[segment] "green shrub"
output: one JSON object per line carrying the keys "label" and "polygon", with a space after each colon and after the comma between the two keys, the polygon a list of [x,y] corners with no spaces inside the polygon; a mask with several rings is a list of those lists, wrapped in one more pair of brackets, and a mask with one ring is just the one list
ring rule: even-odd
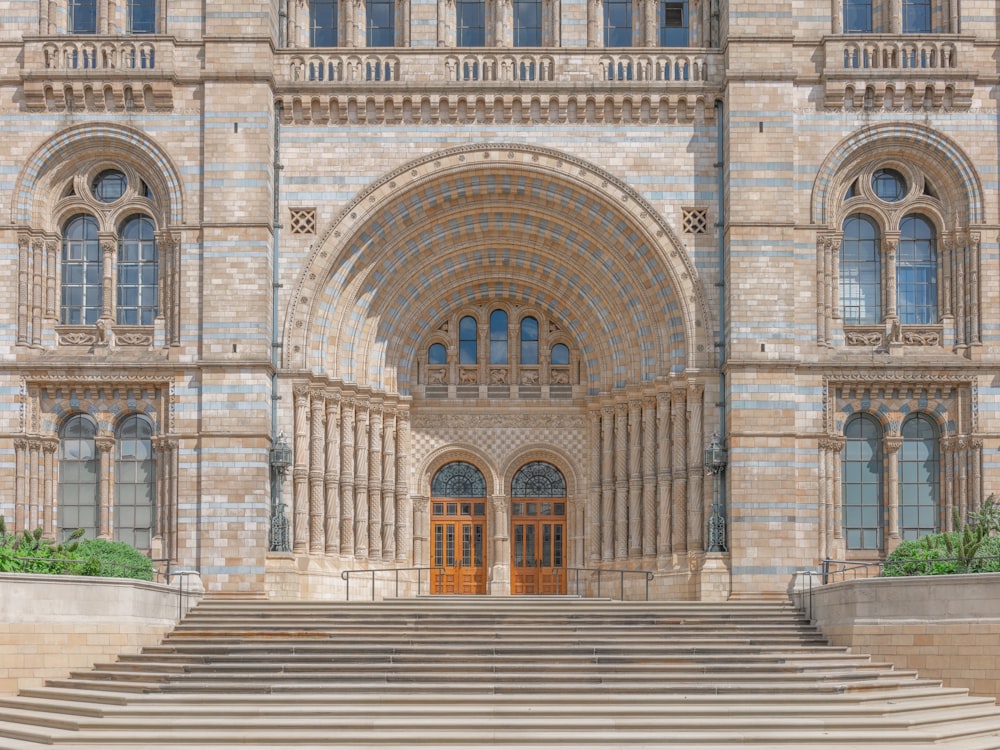
{"label": "green shrub", "polygon": [[956,533],[927,534],[918,540],[903,541],[894,551],[887,556],[883,569],[883,576],[939,575],[959,572],[960,563],[954,560],[955,554],[949,550],[949,544],[954,550]]}
{"label": "green shrub", "polygon": [[116,542],[100,539],[94,539],[81,542],[77,551],[77,556],[85,562],[79,574],[129,578],[150,581],[154,579],[154,568],[151,560],[133,547],[123,542]]}

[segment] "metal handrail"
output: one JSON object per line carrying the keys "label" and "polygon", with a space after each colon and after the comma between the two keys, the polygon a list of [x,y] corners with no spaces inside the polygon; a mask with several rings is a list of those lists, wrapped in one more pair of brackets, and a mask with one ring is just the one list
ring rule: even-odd
{"label": "metal handrail", "polygon": [[567,572],[575,572],[575,578],[574,582],[577,595],[579,595],[580,587],[580,572],[596,573],[597,581],[596,597],[601,598],[601,580],[602,574],[618,574],[620,598],[623,602],[625,598],[624,579],[625,575],[641,575],[645,576],[645,601],[649,601],[649,584],[655,578],[655,573],[651,571],[639,570],[598,568],[584,567],[566,567]]}
{"label": "metal handrail", "polygon": [[[877,568],[878,576],[882,576],[882,569],[883,563],[880,561],[856,561],[831,559],[827,558],[820,561],[821,567],[822,582],[824,585],[830,582],[831,576],[838,575],[843,576],[849,572],[856,573],[852,576],[852,580],[857,578],[856,572],[863,570],[866,572],[865,578],[872,577],[866,573],[873,567]],[[832,570],[833,565],[843,566],[836,570]]]}
{"label": "metal handrail", "polygon": [[428,566],[420,567],[396,568],[370,569],[359,569],[342,571],[341,578],[346,582],[346,600],[350,602],[350,576],[353,574],[371,574],[371,600],[375,601],[375,590],[376,574],[381,573],[393,573],[395,578],[395,595],[398,599],[399,593],[399,573],[417,571],[417,594],[420,595],[421,583],[421,575],[423,571],[428,571],[428,586],[430,583],[430,574],[435,568]]}

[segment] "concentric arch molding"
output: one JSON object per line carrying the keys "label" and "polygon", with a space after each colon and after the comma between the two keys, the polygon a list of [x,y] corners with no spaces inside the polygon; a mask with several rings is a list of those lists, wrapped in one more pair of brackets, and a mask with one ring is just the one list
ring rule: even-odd
{"label": "concentric arch molding", "polygon": [[288,369],[310,369],[309,348],[317,316],[323,313],[318,301],[338,268],[357,259],[374,239],[358,234],[402,197],[438,180],[466,174],[535,174],[557,181],[615,211],[656,255],[657,269],[663,272],[661,284],[669,286],[678,301],[678,335],[683,335],[684,357],[681,367],[705,366],[711,349],[704,346],[712,320],[696,268],[673,230],[640,194],[616,177],[586,161],[549,148],[505,143],[469,144],[432,154],[408,163],[378,179],[356,196],[339,214],[318,238],[294,287],[284,324],[283,368]]}

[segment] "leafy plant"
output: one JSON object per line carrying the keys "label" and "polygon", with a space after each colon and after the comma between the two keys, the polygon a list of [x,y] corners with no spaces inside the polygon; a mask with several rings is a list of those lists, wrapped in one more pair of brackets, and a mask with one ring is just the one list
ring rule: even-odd
{"label": "leafy plant", "polygon": [[[123,542],[115,542],[102,539],[85,540],[79,545],[78,556],[88,562],[88,571],[80,574],[120,577],[151,581],[155,575],[152,561],[133,547]],[[88,572],[95,569],[100,571],[96,573]]]}

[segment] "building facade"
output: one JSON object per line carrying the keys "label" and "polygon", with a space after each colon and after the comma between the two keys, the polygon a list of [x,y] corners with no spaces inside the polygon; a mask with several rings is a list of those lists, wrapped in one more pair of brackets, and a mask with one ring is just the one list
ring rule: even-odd
{"label": "building facade", "polygon": [[[997,4],[986,0],[803,0],[237,0],[208,4],[177,0],[9,0],[0,3],[0,245],[5,260],[0,311],[0,510],[11,529],[41,529],[54,538],[80,526],[201,573],[210,592],[236,595],[344,597],[344,571],[432,569],[435,590],[495,594],[557,591],[597,570],[652,571],[651,594],[661,598],[727,598],[784,592],[794,573],[828,559],[879,560],[902,540],[949,527],[1000,486],[1000,320],[998,231]],[[728,455],[706,456],[714,435]]]}

